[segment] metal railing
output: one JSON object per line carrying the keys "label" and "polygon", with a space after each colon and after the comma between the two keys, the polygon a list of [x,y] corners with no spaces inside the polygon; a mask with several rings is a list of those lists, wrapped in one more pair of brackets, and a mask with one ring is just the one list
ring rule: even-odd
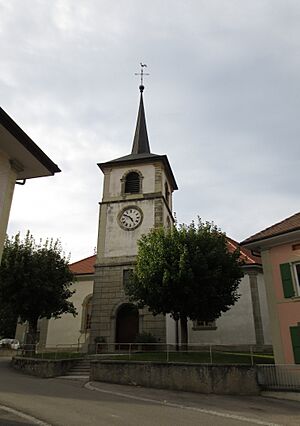
{"label": "metal railing", "polygon": [[59,344],[51,346],[47,346],[46,348],[42,348],[37,344],[25,344],[20,347],[16,352],[16,356],[20,356],[24,357],[44,359],[55,359],[53,360],[64,358],[70,358],[74,357],[78,358],[83,357],[86,355],[82,350],[84,344],[75,343],[77,344]]}
{"label": "metal railing", "polygon": [[300,365],[288,364],[266,365],[261,364],[257,366],[258,384],[265,390],[300,391]]}
{"label": "metal railing", "polygon": [[236,363],[256,365],[258,362],[262,363],[273,362],[272,354],[258,354],[255,347],[248,345],[242,348],[238,348],[231,346],[204,344],[188,344],[187,349],[183,346],[179,347],[174,344],[150,343],[96,343],[95,356],[128,359],[128,360],[139,359],[159,360],[166,362],[174,362],[178,361],[187,362],[197,362],[213,364],[222,363],[234,363],[236,358]]}
{"label": "metal railing", "polygon": [[87,355],[87,347],[82,344],[77,343],[71,344],[60,344],[41,348],[39,345],[25,345],[17,351],[16,355],[26,357],[44,359],[83,358],[88,355],[90,357],[97,358],[135,360],[148,361],[173,362],[191,362],[207,364],[246,364],[254,365],[260,363],[273,363],[274,361],[271,354],[257,353],[256,346],[243,345],[243,347],[205,344],[195,344],[191,343],[186,347],[173,344],[155,343],[98,343],[91,347]]}

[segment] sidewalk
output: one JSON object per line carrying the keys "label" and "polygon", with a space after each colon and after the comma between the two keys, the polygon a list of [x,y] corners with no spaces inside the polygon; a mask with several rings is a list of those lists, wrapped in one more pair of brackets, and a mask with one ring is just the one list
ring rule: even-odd
{"label": "sidewalk", "polygon": [[263,391],[262,393],[261,391],[261,396],[270,398],[274,398],[282,400],[296,401],[300,402],[300,393],[298,392],[289,392],[271,391]]}

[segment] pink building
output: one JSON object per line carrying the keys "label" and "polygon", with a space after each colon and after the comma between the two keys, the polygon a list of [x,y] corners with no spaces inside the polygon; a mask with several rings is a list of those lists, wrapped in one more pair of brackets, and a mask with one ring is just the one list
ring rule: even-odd
{"label": "pink building", "polygon": [[276,364],[300,364],[300,213],[298,213],[244,240],[241,245],[249,249],[254,253],[261,254],[268,302],[273,345]]}

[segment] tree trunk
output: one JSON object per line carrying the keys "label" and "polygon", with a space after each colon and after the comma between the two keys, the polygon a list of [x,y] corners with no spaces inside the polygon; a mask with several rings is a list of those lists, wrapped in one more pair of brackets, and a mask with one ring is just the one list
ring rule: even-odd
{"label": "tree trunk", "polygon": [[187,317],[184,315],[180,315],[180,320],[181,338],[181,350],[187,351],[188,349],[188,334],[187,321]]}
{"label": "tree trunk", "polygon": [[36,352],[37,334],[37,320],[33,320],[29,322],[28,327],[28,331],[26,336],[25,353],[26,356],[34,356]]}

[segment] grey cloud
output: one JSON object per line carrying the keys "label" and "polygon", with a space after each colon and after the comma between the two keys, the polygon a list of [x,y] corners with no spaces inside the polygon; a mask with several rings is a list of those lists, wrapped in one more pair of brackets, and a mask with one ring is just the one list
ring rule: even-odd
{"label": "grey cloud", "polygon": [[133,0],[112,2],[91,0],[75,3],[71,0],[35,1],[12,0],[0,3],[0,44],[1,54],[0,87],[1,105],[63,170],[60,176],[28,182],[23,189],[17,188],[13,204],[9,232],[30,228],[38,235],[59,236],[72,253],[74,260],[91,254],[96,241],[98,205],[101,195],[102,176],[95,163],[127,154],[131,149],[138,104],[138,78],[133,75],[139,70],[139,61],[146,61],[150,75],[146,80],[145,105],[151,147],[153,152],[168,155],[179,186],[175,199],[178,222],[189,222],[199,214],[205,220],[213,220],[234,238],[242,239],[256,231],[299,210],[298,194],[299,122],[299,25],[300,6],[296,0],[213,1],[209,0],[177,2],[156,0],[149,3]]}

